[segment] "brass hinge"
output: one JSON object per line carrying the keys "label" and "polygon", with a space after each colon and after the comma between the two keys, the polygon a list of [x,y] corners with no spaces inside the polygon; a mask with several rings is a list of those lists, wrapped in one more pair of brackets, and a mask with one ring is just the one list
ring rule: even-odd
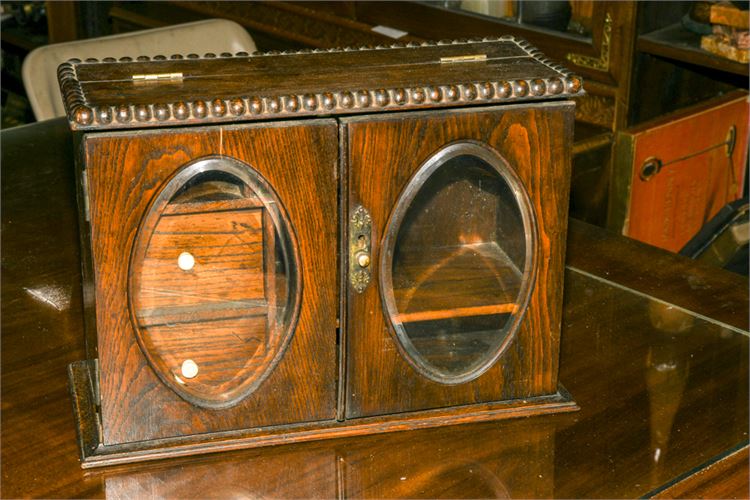
{"label": "brass hinge", "polygon": [[91,380],[92,386],[92,393],[94,397],[94,401],[96,406],[101,406],[100,382],[100,370],[99,359],[95,358],[93,361],[93,372]]}
{"label": "brass hinge", "polygon": [[90,222],[89,192],[88,187],[88,183],[87,170],[81,170],[81,179],[82,197],[83,209],[85,221]]}
{"label": "brass hinge", "polygon": [[153,82],[168,81],[183,80],[183,73],[179,72],[174,73],[164,73],[144,74],[140,74],[132,75],[132,80],[135,82]]}
{"label": "brass hinge", "polygon": [[441,57],[440,63],[452,63],[475,62],[481,62],[487,60],[487,54],[475,54],[473,55],[465,55],[457,56]]}

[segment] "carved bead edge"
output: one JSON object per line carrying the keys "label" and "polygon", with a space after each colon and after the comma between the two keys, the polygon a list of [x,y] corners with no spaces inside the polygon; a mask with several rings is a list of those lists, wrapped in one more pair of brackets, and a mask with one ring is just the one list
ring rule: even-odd
{"label": "carved bead edge", "polygon": [[554,71],[560,73],[565,81],[565,90],[571,94],[584,94],[583,86],[583,82],[581,77],[572,73],[565,67],[551,60],[538,49],[525,40],[519,39],[517,42],[518,46],[526,52],[531,57],[540,63],[548,67]]}
{"label": "carved bead edge", "polygon": [[83,94],[77,75],[77,71],[73,60],[60,65],[57,72],[61,93],[63,98],[70,122],[82,125],[89,125],[93,123],[93,110],[87,106]]}
{"label": "carved bead edge", "polygon": [[[76,64],[89,64],[140,61],[141,62],[167,60],[166,56],[147,56],[95,59],[72,59],[58,67],[58,78],[71,125],[77,129],[105,126],[115,122],[121,127],[180,123],[189,119],[209,122],[226,121],[239,118],[282,117],[340,112],[353,113],[376,109],[391,109],[408,106],[467,104],[536,99],[544,97],[568,97],[582,92],[582,80],[562,66],[553,62],[525,40],[507,35],[496,37],[401,43],[389,45],[286,51],[254,52],[253,56],[263,56],[376,50],[502,41],[513,42],[531,57],[558,73],[561,77],[478,82],[405,88],[365,89],[278,96],[239,96],[227,99],[210,98],[187,102],[162,103],[90,107],[86,101],[77,76]],[[168,59],[201,59],[197,54],[180,55],[176,53]],[[249,57],[247,52],[221,53],[219,57]],[[206,53],[203,58],[208,59],[217,58],[216,54]]]}
{"label": "carved bead edge", "polygon": [[338,113],[342,114],[403,108],[523,101],[551,97],[563,97],[575,95],[581,91],[581,81],[577,76],[566,78],[526,79],[419,87],[329,92],[314,94],[298,94],[262,97],[258,96],[148,104],[89,107],[85,105],[82,96],[74,90],[64,92],[70,111],[69,118],[79,129],[113,124],[139,126],[201,121],[211,122],[238,119],[255,119],[263,117],[283,117]]}

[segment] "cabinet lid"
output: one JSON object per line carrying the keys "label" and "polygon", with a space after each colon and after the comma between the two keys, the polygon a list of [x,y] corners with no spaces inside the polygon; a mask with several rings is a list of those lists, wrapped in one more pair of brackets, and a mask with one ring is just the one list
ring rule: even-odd
{"label": "cabinet lid", "polygon": [[581,79],[550,60],[527,42],[510,36],[496,38],[401,44],[374,47],[308,50],[288,52],[188,55],[163,56],[79,61],[75,59],[62,64],[57,72],[70,126],[76,130],[101,130],[216,123],[309,116],[353,114],[412,109],[460,106],[564,98],[583,93]]}

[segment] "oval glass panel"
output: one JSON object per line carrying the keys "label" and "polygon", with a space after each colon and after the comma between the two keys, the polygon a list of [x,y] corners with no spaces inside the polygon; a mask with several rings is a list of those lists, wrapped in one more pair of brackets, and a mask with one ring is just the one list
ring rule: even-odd
{"label": "oval glass panel", "polygon": [[232,406],[254,391],[272,370],[285,350],[293,331],[300,305],[299,258],[293,231],[279,201],[266,181],[251,167],[235,160],[219,157],[200,160],[181,169],[156,197],[139,230],[130,265],[129,299],[132,318],[140,345],[152,367],[162,380],[185,400],[202,407],[221,408]]}
{"label": "oval glass panel", "polygon": [[521,182],[513,171],[497,153],[477,143],[463,142],[449,145],[429,159],[411,179],[397,203],[387,229],[381,256],[381,292],[386,313],[403,355],[416,370],[432,380],[447,384],[461,383],[476,378],[494,363],[512,337],[525,311],[534,281],[536,226],[528,196]]}

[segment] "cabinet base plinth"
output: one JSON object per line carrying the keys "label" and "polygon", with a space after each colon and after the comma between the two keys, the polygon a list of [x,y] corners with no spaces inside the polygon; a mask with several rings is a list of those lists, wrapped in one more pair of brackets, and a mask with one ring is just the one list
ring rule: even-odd
{"label": "cabinet base plinth", "polygon": [[69,383],[77,429],[82,468],[89,468],[167,458],[326,439],[418,429],[527,416],[580,410],[569,394],[561,385],[555,394],[527,399],[435,409],[402,414],[352,419],[341,421],[332,420],[271,427],[261,429],[228,431],[114,445],[103,445],[98,411],[95,404],[94,385],[91,379],[90,362],[80,361],[68,366]]}

